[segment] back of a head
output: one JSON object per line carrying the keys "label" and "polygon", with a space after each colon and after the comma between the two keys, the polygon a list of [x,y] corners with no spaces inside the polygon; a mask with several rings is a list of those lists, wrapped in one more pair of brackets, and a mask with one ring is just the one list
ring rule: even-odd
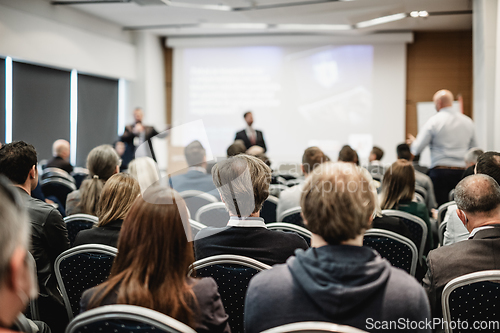
{"label": "back of a head", "polygon": [[204,162],[206,162],[205,155],[206,157],[206,152],[202,145],[199,141],[196,140],[187,145],[184,150],[185,157],[188,164],[188,166],[198,166],[202,164]]}
{"label": "back of a head", "polygon": [[189,306],[194,299],[194,295],[187,282],[187,275],[189,267],[194,261],[193,247],[188,241],[186,233],[190,236],[190,230],[187,209],[183,200],[175,190],[162,186],[151,186],[143,196],[139,196],[134,202],[122,225],[118,242],[118,254],[112,267],[110,277],[90,301],[89,308],[96,307],[100,305],[106,295],[112,292],[114,288],[118,288],[117,303],[137,305],[153,309],[166,314],[189,325],[193,324],[193,314]]}
{"label": "back of a head", "polygon": [[339,154],[338,161],[345,162],[357,163],[358,162],[357,153],[348,145],[344,145],[340,151]]}
{"label": "back of a head", "polygon": [[386,170],[382,183],[381,200],[380,199],[382,209],[394,209],[400,201],[407,200],[412,200],[415,192],[415,172],[412,163],[406,160],[400,159],[392,164],[390,168]]}
{"label": "back of a head", "polygon": [[372,149],[371,154],[373,154],[374,155],[376,160],[380,161],[383,157],[384,155],[384,151],[380,148],[376,146],[375,145]]}
{"label": "back of a head", "polygon": [[302,163],[303,169],[305,174],[309,174],[311,172],[318,166],[323,163],[330,161],[329,157],[326,155],[324,153],[320,148],[316,147],[308,147],[304,152],[302,159]]}
{"label": "back of a head", "polygon": [[477,214],[489,216],[498,213],[498,209],[500,206],[500,185],[491,177],[484,174],[479,174],[465,177],[455,188],[454,198],[458,208],[463,211],[470,214]]}
{"label": "back of a head", "polygon": [[476,164],[478,159],[484,152],[482,149],[478,148],[470,148],[472,149],[468,150],[464,157],[464,159],[466,163],[466,165],[471,165]]}
{"label": "back of a head", "polygon": [[404,143],[397,146],[397,158],[399,159],[403,159],[409,161],[411,160],[411,153],[409,145],[405,143]]}
{"label": "back of a head", "polygon": [[138,181],[131,175],[122,173],[118,173],[109,178],[102,190],[98,205],[98,210],[97,215],[99,219],[98,227],[102,227],[112,221],[125,218],[133,203],[140,193],[140,187]]}
{"label": "back of a head", "polygon": [[327,162],[320,165],[307,178],[303,190],[301,200],[302,213],[307,223],[307,227],[311,232],[320,236],[329,244],[337,244],[355,238],[370,227],[370,218],[375,211],[376,195],[369,179],[364,172],[351,163],[338,162],[338,163]]}
{"label": "back of a head", "polygon": [[235,156],[239,154],[244,154],[246,151],[246,147],[243,140],[237,140],[227,148],[227,157],[230,157]]}
{"label": "back of a head", "polygon": [[118,155],[111,145],[101,145],[91,150],[87,157],[87,167],[89,171],[90,179],[85,180],[82,184],[80,190],[81,199],[79,205],[83,213],[92,215],[96,215],[97,211],[97,206],[104,183],[114,174],[116,173],[121,162]]}
{"label": "back of a head", "polygon": [[3,145],[0,149],[0,173],[5,175],[10,181],[17,185],[24,184],[32,167],[37,165],[37,154],[35,149],[32,145],[22,141],[17,141]]}
{"label": "back of a head", "polygon": [[269,197],[269,185],[271,181],[271,170],[264,162],[257,158],[249,155],[241,154],[217,163],[212,170],[212,175],[213,181],[219,192],[230,214],[241,217],[247,217],[254,213],[259,212],[264,202]]}
{"label": "back of a head", "polygon": [[142,156],[134,159],[129,163],[128,168],[128,173],[137,179],[139,183],[141,189],[141,193],[144,193],[147,189],[150,186],[158,181],[160,177],[159,177],[157,168],[156,163],[151,157],[146,156]]}
{"label": "back of a head", "polygon": [[483,154],[478,158],[476,165],[476,174],[484,174],[489,176],[496,180],[500,185],[500,153],[491,151]]}
{"label": "back of a head", "polygon": [[63,139],[59,139],[54,142],[52,148],[52,152],[54,157],[57,156],[63,157],[64,156],[67,154],[69,154],[70,146],[69,142]]}

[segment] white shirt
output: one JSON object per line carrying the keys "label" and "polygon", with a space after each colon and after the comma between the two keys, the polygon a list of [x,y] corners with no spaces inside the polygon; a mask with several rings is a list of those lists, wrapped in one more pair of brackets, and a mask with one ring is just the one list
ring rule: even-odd
{"label": "white shirt", "polygon": [[257,217],[243,217],[231,216],[229,221],[226,226],[233,227],[262,227],[267,229],[263,218]]}
{"label": "white shirt", "polygon": [[488,229],[494,228],[494,226],[483,226],[475,228],[471,231],[469,238],[469,239],[473,238],[478,231]]}
{"label": "white shirt", "polygon": [[195,167],[190,167],[189,166],[188,171],[196,171],[206,174],[207,172],[205,168],[197,166],[193,166]]}
{"label": "white shirt", "polygon": [[464,156],[469,149],[477,146],[475,135],[474,125],[471,119],[451,107],[441,108],[438,113],[431,117],[419,132],[416,139],[411,146],[411,152],[414,156],[420,154],[425,147],[429,144],[431,152],[431,168],[438,166],[465,167]]}
{"label": "white shirt", "polygon": [[276,217],[279,218],[282,213],[288,209],[295,208],[300,206],[300,201],[303,190],[304,184],[303,180],[301,183],[292,187],[286,189],[280,193],[279,201],[277,207],[277,213]]}
{"label": "white shirt", "polygon": [[255,142],[257,138],[256,136],[256,132],[252,127],[248,126],[247,126],[245,130],[247,136],[250,141],[252,140],[252,136],[255,140]]}

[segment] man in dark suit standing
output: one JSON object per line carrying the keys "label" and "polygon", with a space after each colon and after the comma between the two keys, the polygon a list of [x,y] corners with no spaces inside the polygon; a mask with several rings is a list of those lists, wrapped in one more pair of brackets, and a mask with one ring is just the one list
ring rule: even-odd
{"label": "man in dark suit standing", "polygon": [[127,125],[123,134],[119,140],[127,144],[127,150],[125,154],[132,148],[132,153],[134,153],[137,147],[144,142],[159,134],[152,126],[146,126],[142,124],[143,118],[143,110],[139,107],[134,110],[133,114],[134,118],[134,124]]}
{"label": "man in dark suit standing", "polygon": [[442,309],[441,298],[444,286],[454,278],[471,273],[486,270],[500,270],[500,262],[498,258],[500,254],[500,185],[491,177],[484,174],[477,174],[465,178],[459,182],[455,189],[455,200],[458,208],[457,213],[459,218],[470,233],[469,239],[450,245],[444,246],[429,252],[427,259],[428,271],[423,281],[424,286],[430,301],[433,318],[442,318]]}
{"label": "man in dark suit standing", "polygon": [[248,126],[243,130],[236,133],[235,140],[243,140],[247,149],[253,146],[259,146],[263,148],[265,153],[267,149],[263,136],[262,131],[256,130],[252,127],[253,121],[253,117],[252,112],[248,111],[244,114],[244,118]]}

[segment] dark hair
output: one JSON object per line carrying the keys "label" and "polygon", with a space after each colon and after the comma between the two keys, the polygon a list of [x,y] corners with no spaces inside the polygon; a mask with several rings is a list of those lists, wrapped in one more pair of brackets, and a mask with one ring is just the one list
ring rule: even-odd
{"label": "dark hair", "polygon": [[411,160],[411,154],[409,145],[405,143],[401,144],[400,143],[397,147],[397,155],[398,159],[403,159],[409,161]]}
{"label": "dark hair", "polygon": [[195,140],[186,146],[184,150],[185,157],[188,164],[188,166],[198,166],[204,162],[204,159],[206,155],[206,152],[201,143],[197,140]]}
{"label": "dark hair", "polygon": [[330,161],[329,157],[326,155],[324,153],[320,148],[316,147],[310,147],[305,150],[303,155],[302,158],[302,163],[304,171],[304,172],[308,174],[313,171],[316,167],[325,162],[326,162]]}
{"label": "dark hair", "polygon": [[341,150],[340,150],[338,159],[339,161],[356,163],[356,165],[359,161],[358,162],[358,157],[356,151],[352,149],[349,145],[344,145]]}
{"label": "dark hair", "polygon": [[186,232],[190,235],[190,228],[188,224],[188,213],[183,199],[172,189],[161,186],[149,187],[144,196],[140,196],[136,199],[122,225],[118,242],[118,254],[113,264],[109,279],[97,287],[93,297],[89,300],[89,309],[101,306],[108,294],[117,292],[117,304],[127,304],[136,305],[152,309],[168,315],[192,327],[195,325],[195,314],[192,309],[196,309],[197,303],[194,293],[187,277],[189,267],[194,261],[193,247],[186,237]]}
{"label": "dark hair", "polygon": [[500,153],[491,151],[481,154],[478,159],[476,164],[476,168],[477,174],[485,174],[493,178],[500,185]]}
{"label": "dark hair", "polygon": [[32,167],[37,165],[37,154],[34,146],[23,141],[16,141],[5,145],[0,148],[0,173],[4,174],[8,178],[15,184],[24,184]]}
{"label": "dark hair", "polygon": [[380,160],[382,159],[384,155],[384,151],[380,148],[376,146],[375,145],[372,149],[371,154],[374,154],[376,156],[376,160]]}
{"label": "dark hair", "polygon": [[247,115],[253,112],[250,111],[248,111],[244,113],[243,117],[246,118]]}
{"label": "dark hair", "polygon": [[242,140],[237,140],[227,148],[227,157],[230,157],[238,155],[246,152],[246,147]]}

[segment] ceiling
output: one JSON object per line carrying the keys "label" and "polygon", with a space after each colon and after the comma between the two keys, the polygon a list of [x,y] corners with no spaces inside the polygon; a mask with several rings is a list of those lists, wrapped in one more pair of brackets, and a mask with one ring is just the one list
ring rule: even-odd
{"label": "ceiling", "polygon": [[[315,0],[175,0],[177,4],[212,5],[228,6],[244,10],[228,11],[197,8],[186,8],[169,5],[158,0],[134,0],[123,3],[111,3],[64,5],[118,24],[126,30],[147,30],[162,36],[240,35],[305,33],[310,34],[363,34],[379,32],[389,32],[435,30],[472,30],[472,0],[372,0],[338,1],[325,0],[321,3],[307,3]],[[356,26],[357,23],[404,12],[407,17],[391,22],[365,27]],[[430,16],[413,18],[408,14],[413,11],[428,11]],[[252,6],[268,6],[273,5],[278,8],[251,9]],[[284,4],[293,4],[285,7]]]}

